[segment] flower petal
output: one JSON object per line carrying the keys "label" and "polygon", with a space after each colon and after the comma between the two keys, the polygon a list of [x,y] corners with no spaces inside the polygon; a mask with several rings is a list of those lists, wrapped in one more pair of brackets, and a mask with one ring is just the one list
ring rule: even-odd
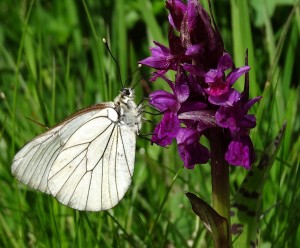
{"label": "flower petal", "polygon": [[163,112],[167,110],[177,110],[179,107],[177,100],[174,95],[168,92],[162,90],[158,90],[153,92],[149,95],[150,101],[149,99],[149,103],[152,107],[153,106]]}
{"label": "flower petal", "polygon": [[215,116],[217,125],[224,128],[232,128],[230,129],[236,128],[237,124],[236,126],[237,119],[236,116],[238,113],[236,112],[236,108],[229,107],[225,107],[221,106],[217,111]]}
{"label": "flower petal", "polygon": [[250,66],[245,66],[238,68],[233,70],[233,71],[228,74],[226,80],[229,84],[231,86],[243,75],[249,71],[251,69]]}
{"label": "flower petal", "polygon": [[170,54],[170,49],[162,44],[156,41],[153,41],[153,43],[157,46],[155,47],[150,48],[152,56],[169,56]]}
{"label": "flower petal", "polygon": [[161,70],[169,69],[171,64],[170,63],[166,57],[158,56],[152,56],[150,57],[149,57],[140,61],[139,60],[139,64],[145,65],[156,69]]}
{"label": "flower petal", "polygon": [[242,166],[246,169],[250,169],[251,165],[254,161],[254,152],[253,145],[249,136],[242,136],[237,140],[235,140],[231,141],[229,145],[225,155],[225,159],[232,165],[238,166]]}
{"label": "flower petal", "polygon": [[200,135],[196,130],[189,128],[181,128],[178,131],[176,139],[178,144],[190,144],[195,142],[196,140],[198,143]]}
{"label": "flower petal", "polygon": [[210,158],[208,149],[199,143],[193,143],[195,144],[185,145],[178,145],[178,151],[180,156],[184,163],[184,166],[189,169],[194,169],[194,166],[197,164],[203,164],[208,162],[209,158]]}
{"label": "flower petal", "polygon": [[178,101],[181,103],[186,101],[188,99],[190,92],[190,90],[187,81],[187,77],[184,73],[180,72],[176,74],[175,88],[175,92],[174,92]]}
{"label": "flower petal", "polygon": [[244,106],[244,108],[243,106],[245,112],[249,112],[247,111],[257,102],[263,97],[261,96],[257,96],[259,97],[256,97],[248,101]]}
{"label": "flower petal", "polygon": [[172,65],[172,57],[170,51],[170,49],[158,42],[154,41],[155,47],[150,48],[152,57],[151,56],[138,62],[141,64],[146,65],[153,68],[160,70],[171,69]]}
{"label": "flower petal", "polygon": [[185,53],[185,55],[192,56],[201,56],[203,54],[204,50],[201,44],[196,44],[198,45],[192,45],[188,47]]}
{"label": "flower petal", "polygon": [[189,169],[193,169],[196,164],[201,164],[206,163],[209,159],[209,153],[208,149],[199,143],[200,133],[195,130],[187,128],[180,128],[176,137],[178,145],[178,151],[180,156],[184,163],[184,166]]}
{"label": "flower petal", "polygon": [[241,96],[241,94],[237,91],[234,89],[230,89],[229,91],[224,94],[220,95],[215,95],[217,96],[211,95],[208,98],[208,99],[210,103],[221,106],[233,106],[234,104],[235,103],[240,100]]}
{"label": "flower petal", "polygon": [[206,98],[206,95],[204,90],[200,84],[198,80],[195,78],[199,78],[193,75],[191,73],[188,77],[189,83],[191,88],[190,89],[196,96],[197,94],[197,98],[204,97],[202,98]]}
{"label": "flower petal", "polygon": [[222,70],[216,69],[212,69],[208,71],[205,75],[205,81],[207,84],[216,83],[221,83],[225,85],[225,83],[223,81],[224,72]]}
{"label": "flower petal", "polygon": [[233,62],[231,56],[227,53],[226,53],[219,59],[218,68],[218,69],[224,72],[229,69],[233,67]]}
{"label": "flower petal", "polygon": [[156,127],[153,135],[151,141],[161,146],[166,146],[171,144],[174,137],[175,138],[176,137],[178,132],[180,128],[180,123],[176,115],[176,113],[172,112],[165,112],[163,117],[161,121]]}
{"label": "flower petal", "polygon": [[159,78],[163,77],[165,73],[167,73],[168,70],[159,70],[151,74],[154,75],[148,80],[151,82],[157,81],[155,80],[158,78]]}

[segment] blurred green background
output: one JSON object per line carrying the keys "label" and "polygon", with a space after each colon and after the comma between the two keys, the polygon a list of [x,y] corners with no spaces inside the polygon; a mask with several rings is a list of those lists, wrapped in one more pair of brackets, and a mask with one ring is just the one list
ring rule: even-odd
{"label": "blurred green background", "polygon": [[[28,1],[0,0],[0,247],[212,247],[213,243],[208,232],[194,214],[184,193],[189,190],[208,202],[211,202],[210,164],[197,166],[194,170],[181,169],[183,165],[176,152],[177,148],[173,145],[166,149],[151,145],[149,141],[138,136],[135,172],[131,188],[118,206],[109,211],[94,213],[76,211],[62,205],[51,197],[33,190],[17,182],[10,173],[11,162],[15,153],[27,142],[45,129],[27,118],[51,127],[75,111],[98,102],[111,101],[118,93],[121,87],[117,67],[102,42],[103,36],[107,39],[110,47],[119,64],[122,80],[130,79],[134,83],[139,82],[136,87],[137,103],[163,84],[147,82],[149,70],[145,68],[134,74],[138,61],[150,55],[149,48],[155,40],[167,45],[168,21],[164,1],[134,0],[97,1],[93,0],[79,1],[70,0],[54,1]],[[288,123],[283,145],[279,153],[266,184],[262,198],[262,214],[260,218],[260,237],[261,247],[300,247],[299,161],[300,139],[299,91],[300,71],[296,63],[300,58],[300,22],[299,1],[287,0],[250,1],[242,0],[219,0],[212,2],[215,18],[224,39],[226,49],[231,53],[237,66],[243,66],[245,50],[249,48],[249,64],[252,68],[250,75],[250,91],[252,97],[262,94],[263,98],[253,110],[257,117],[258,124],[251,134],[258,157],[268,142],[274,138],[284,120]],[[231,191],[233,196],[246,173],[243,168],[231,167]],[[153,131],[153,125],[145,122],[142,133],[149,134]],[[242,90],[243,80],[235,85]],[[203,4],[207,10],[207,1],[203,0]],[[158,122],[160,118],[154,118],[154,122]]]}

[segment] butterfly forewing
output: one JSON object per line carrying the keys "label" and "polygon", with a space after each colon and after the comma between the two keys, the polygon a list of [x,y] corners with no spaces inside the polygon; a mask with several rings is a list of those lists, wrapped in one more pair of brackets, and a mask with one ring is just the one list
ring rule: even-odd
{"label": "butterfly forewing", "polygon": [[[87,111],[82,113],[76,117],[70,118],[51,129],[45,133],[39,136],[27,144],[18,152],[13,161],[11,170],[13,175],[17,177],[17,179],[33,188],[49,194],[50,193],[47,184],[49,171],[61,150],[64,144],[74,132],[95,114],[95,110],[94,108],[89,112]],[[103,106],[99,105],[99,110],[100,112]]]}
{"label": "butterfly forewing", "polygon": [[50,193],[47,187],[47,178],[49,170],[51,166],[51,160],[53,163],[53,158],[55,159],[61,148],[60,146],[60,142],[58,138],[58,131],[61,127],[59,126],[47,132],[43,135],[36,138],[26,145],[18,152],[13,161],[11,170],[13,175],[20,181],[34,188],[46,193]]}

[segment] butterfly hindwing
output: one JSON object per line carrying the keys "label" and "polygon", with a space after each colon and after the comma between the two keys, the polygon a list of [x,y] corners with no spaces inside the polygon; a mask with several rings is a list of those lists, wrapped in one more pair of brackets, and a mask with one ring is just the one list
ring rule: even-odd
{"label": "butterfly hindwing", "polygon": [[95,110],[87,112],[76,117],[68,119],[29,142],[18,152],[13,161],[11,170],[13,175],[17,177],[18,180],[42,192],[50,194],[47,183],[48,183],[48,174],[54,162],[62,149],[63,146],[67,139],[82,125],[95,114]]}
{"label": "butterfly hindwing", "polygon": [[[76,209],[83,210],[97,211],[111,208],[117,204],[126,192],[131,182],[131,177],[133,173],[134,160],[129,160],[121,159],[129,155],[134,159],[135,147],[135,133],[125,125],[118,125],[117,120],[118,116],[115,110],[111,108],[107,108],[94,116],[74,133],[65,144],[59,155],[53,165],[49,173],[48,186],[52,195],[56,197],[62,203]],[[128,144],[131,149],[126,149],[120,144],[121,140],[120,133],[124,129],[131,138]],[[120,172],[116,168],[122,168]],[[105,110],[105,116],[102,115]],[[119,176],[122,171],[123,175]]]}

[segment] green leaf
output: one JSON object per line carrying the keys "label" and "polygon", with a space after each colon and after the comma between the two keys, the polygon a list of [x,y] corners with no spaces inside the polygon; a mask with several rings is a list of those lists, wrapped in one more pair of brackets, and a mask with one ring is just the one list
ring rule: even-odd
{"label": "green leaf", "polygon": [[190,201],[192,208],[196,215],[198,215],[204,224],[207,229],[212,235],[215,245],[215,247],[230,247],[230,242],[229,229],[227,219],[221,216],[209,205],[204,201],[192,193],[188,192],[187,191],[186,195]]}
{"label": "green leaf", "polygon": [[285,130],[286,126],[286,122],[285,122],[279,132],[275,139],[269,144],[263,153],[259,162],[257,166],[253,166],[251,170],[249,171],[240,187],[235,199],[233,206],[233,210],[235,214],[231,222],[232,224],[232,233],[239,235],[234,243],[234,247],[256,247],[258,243],[257,233],[258,225],[258,219],[260,215],[261,196],[263,188],[266,182],[277,153],[280,147]]}

